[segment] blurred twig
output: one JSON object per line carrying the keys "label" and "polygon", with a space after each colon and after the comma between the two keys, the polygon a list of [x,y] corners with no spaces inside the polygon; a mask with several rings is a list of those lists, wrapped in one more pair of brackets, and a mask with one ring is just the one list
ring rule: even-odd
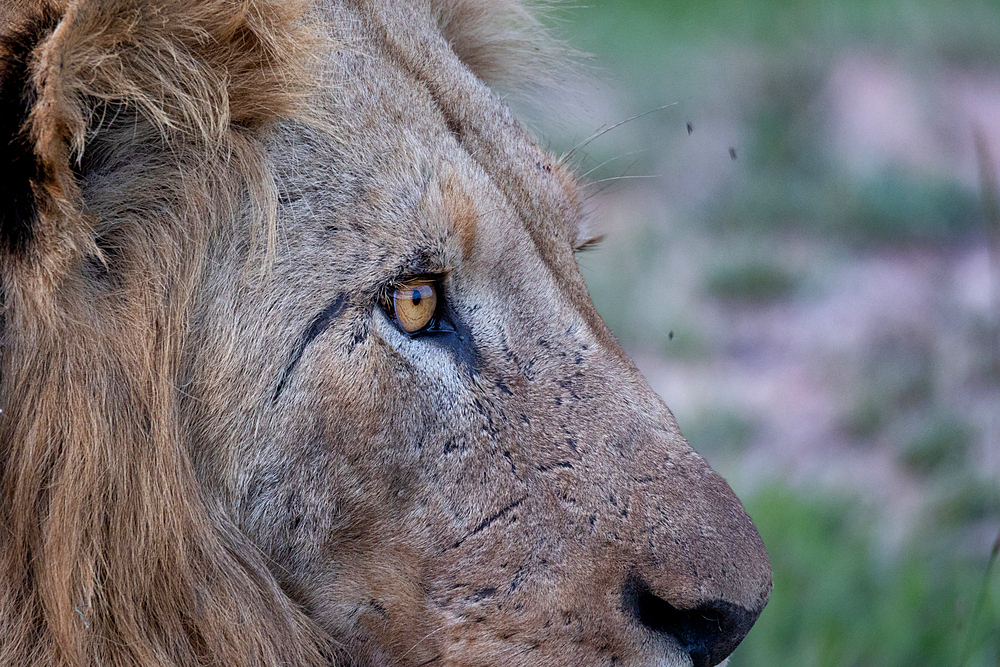
{"label": "blurred twig", "polygon": [[[986,135],[977,127],[974,132],[974,139],[978,163],[986,227],[994,319],[1000,334],[1000,192],[994,158]],[[1000,349],[1000,335],[996,343]]]}
{"label": "blurred twig", "polygon": [[989,588],[989,582],[991,573],[1000,551],[1000,531],[993,544],[990,557],[987,563],[979,593],[968,625],[966,629],[965,637],[959,659],[958,667],[963,667],[967,662],[973,649],[973,633],[977,626],[977,622],[985,603]]}
{"label": "blurred twig", "polygon": [[[995,363],[1000,366],[1000,192],[994,159],[987,138],[978,126],[973,133],[977,157],[986,225],[994,320],[996,326],[998,350]],[[991,573],[1000,552],[1000,531],[993,544],[970,620],[966,630],[958,665],[963,667],[969,659],[974,647],[974,634],[988,594]],[[999,446],[997,428],[988,435],[988,446]]]}

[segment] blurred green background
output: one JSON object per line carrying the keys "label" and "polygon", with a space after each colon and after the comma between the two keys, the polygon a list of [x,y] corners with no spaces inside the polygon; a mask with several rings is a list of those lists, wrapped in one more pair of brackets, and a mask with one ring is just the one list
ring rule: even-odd
{"label": "blurred green background", "polygon": [[[983,176],[1000,164],[1000,2],[950,0],[864,1],[597,0],[586,6],[564,6],[552,15],[558,34],[590,55],[585,74],[545,97],[542,112],[525,112],[549,145],[587,175],[587,206],[602,244],[579,259],[599,311],[675,414],[686,436],[742,497],[771,554],[775,577],[773,598],[758,623],[730,661],[731,666],[819,665],[826,666],[1000,666],[1000,568],[987,568],[1000,522],[1000,258],[985,210]],[[669,104],[581,145],[594,131]]]}

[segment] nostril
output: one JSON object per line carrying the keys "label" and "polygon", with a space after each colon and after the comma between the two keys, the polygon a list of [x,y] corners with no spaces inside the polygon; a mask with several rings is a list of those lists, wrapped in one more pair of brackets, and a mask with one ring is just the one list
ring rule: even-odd
{"label": "nostril", "polygon": [[624,589],[624,609],[650,631],[671,636],[692,659],[693,667],[710,667],[721,662],[730,655],[752,626],[759,613],[722,600],[706,601],[691,609],[680,609],[653,594],[645,583],[633,576],[626,583]]}

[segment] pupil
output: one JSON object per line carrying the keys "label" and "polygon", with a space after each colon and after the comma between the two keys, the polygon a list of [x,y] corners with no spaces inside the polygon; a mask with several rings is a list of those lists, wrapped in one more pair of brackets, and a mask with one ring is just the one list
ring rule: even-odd
{"label": "pupil", "polygon": [[418,306],[422,300],[422,296],[418,288],[413,291],[412,301],[413,305]]}

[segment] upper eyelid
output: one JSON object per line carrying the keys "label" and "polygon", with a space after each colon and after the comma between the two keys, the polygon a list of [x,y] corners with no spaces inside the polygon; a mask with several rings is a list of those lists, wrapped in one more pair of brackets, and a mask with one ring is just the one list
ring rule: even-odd
{"label": "upper eyelid", "polygon": [[390,301],[394,292],[409,282],[416,280],[425,279],[430,281],[437,285],[442,285],[447,277],[448,273],[444,271],[422,272],[416,271],[398,270],[395,275],[387,279],[378,286],[376,290],[377,300],[384,303]]}
{"label": "upper eyelid", "polygon": [[390,313],[394,313],[394,299],[396,290],[403,287],[409,282],[416,280],[426,280],[435,286],[439,307],[441,307],[445,294],[444,284],[449,274],[441,271],[441,273],[402,273],[399,277],[391,279],[382,285],[378,291],[376,299],[383,309]]}
{"label": "upper eyelid", "polygon": [[442,286],[448,275],[446,272],[430,272],[412,273],[402,273],[397,277],[392,279],[386,283],[386,289],[389,294],[411,282],[422,280],[428,281],[438,286]]}

